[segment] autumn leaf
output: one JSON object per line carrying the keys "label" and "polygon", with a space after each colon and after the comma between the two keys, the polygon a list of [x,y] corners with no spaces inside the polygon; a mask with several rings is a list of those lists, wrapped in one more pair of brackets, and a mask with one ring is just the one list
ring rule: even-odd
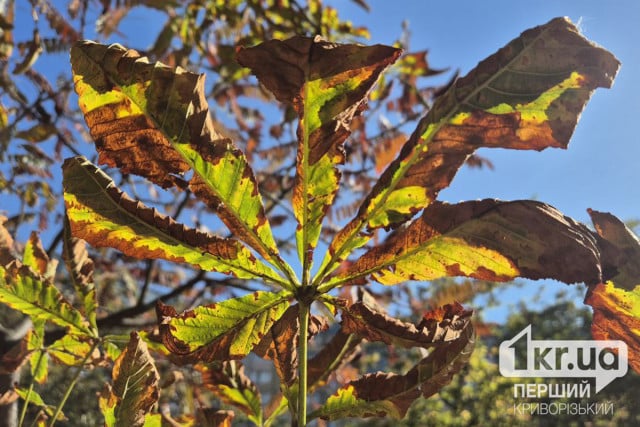
{"label": "autumn leaf", "polygon": [[173,355],[173,360],[177,363],[184,364],[199,361],[210,362],[216,360],[242,359],[253,349],[272,326],[284,313],[288,307],[291,293],[287,291],[278,293],[259,291],[242,297],[229,299],[221,302],[198,307],[179,315],[172,307],[161,304],[158,307],[158,314],[161,321],[160,330],[163,342],[167,348]]}
{"label": "autumn leaf", "polygon": [[[119,167],[122,172],[138,174],[163,187],[177,186],[182,188],[186,186],[210,208],[216,211],[221,219],[237,238],[247,243],[291,278],[295,277],[290,267],[280,259],[263,207],[256,180],[244,154],[228,139],[219,134],[214,128],[206,100],[204,74],[199,75],[180,68],[174,69],[159,63],[151,64],[135,50],[127,50],[119,45],[107,46],[87,41],[76,43],[70,52],[75,86],[80,105],[99,153],[99,162]],[[182,177],[189,170],[195,172],[187,184]]]}
{"label": "autumn leaf", "polygon": [[231,239],[224,239],[186,227],[130,198],[116,187],[114,182],[103,172],[83,157],[78,157],[65,160],[63,167],[64,196],[71,230],[74,236],[85,240],[96,247],[113,247],[130,256],[145,259],[153,258],[188,263],[204,270],[236,275],[241,278],[262,278],[270,282],[281,283],[282,279],[272,270],[258,260],[238,241]]}
{"label": "autumn leaf", "polygon": [[263,85],[273,93],[278,100],[294,108],[300,120],[297,132],[298,144],[296,178],[292,199],[293,208],[298,224],[296,235],[299,256],[305,272],[310,268],[312,254],[319,238],[322,221],[338,190],[340,175],[336,165],[344,163],[342,145],[351,132],[349,123],[362,111],[366,97],[382,71],[399,57],[401,49],[381,45],[367,46],[330,43],[321,38],[295,37],[284,41],[271,40],[254,47],[240,50],[237,54],[238,61],[241,65],[249,67]]}
{"label": "autumn leaf", "polygon": [[213,392],[223,403],[234,406],[246,414],[250,420],[258,426],[262,426],[262,416],[261,396],[257,387],[244,372],[244,368],[239,362],[233,361],[226,361],[218,364],[196,365],[196,369],[201,373],[203,385],[209,390]]}
{"label": "autumn leaf", "polygon": [[417,399],[421,397],[427,398],[438,392],[451,381],[452,376],[461,370],[467,363],[471,355],[475,342],[472,326],[470,322],[462,322],[458,324],[461,329],[457,334],[458,338],[452,341],[442,343],[434,348],[426,357],[405,374],[382,373],[368,374],[357,380],[351,382],[338,389],[335,394],[329,397],[323,407],[313,412],[310,417],[332,420],[349,417],[389,416],[398,419],[404,417],[411,404]]}
{"label": "autumn leaf", "polygon": [[410,280],[420,280],[425,281],[448,276],[464,276],[493,281],[509,281],[516,277],[535,279],[551,278],[567,283],[584,282],[588,284],[598,283],[601,279],[599,249],[593,233],[585,226],[563,215],[551,206],[536,201],[523,201],[503,202],[491,199],[472,201],[453,205],[437,202],[430,205],[421,216],[405,228],[399,229],[382,244],[372,249],[324,285],[329,288],[370,275],[380,283],[391,285]]}
{"label": "autumn leaf", "polygon": [[259,356],[273,361],[277,373],[283,385],[290,387],[296,379],[298,363],[298,355],[297,351],[299,339],[299,305],[297,304],[289,307],[264,336],[253,351]]}
{"label": "autumn leaf", "polygon": [[50,260],[49,257],[43,247],[40,238],[36,232],[32,232],[29,239],[26,243],[23,251],[22,264],[28,267],[41,278],[45,280],[52,280],[57,264],[57,260]]}
{"label": "autumn leaf", "polygon": [[435,200],[439,191],[449,185],[456,172],[468,156],[481,147],[491,147],[540,150],[550,147],[566,147],[582,110],[596,87],[610,87],[619,65],[617,59],[607,51],[592,44],[581,36],[575,26],[565,18],[556,18],[546,24],[526,31],[497,52],[483,61],[465,77],[459,79],[437,100],[404,146],[396,159],[391,163],[362,204],[356,216],[334,238],[314,282],[318,284],[344,259],[354,250],[367,242],[373,230],[380,228],[390,229],[408,220]]}
{"label": "autumn leaf", "polygon": [[90,325],[86,318],[68,302],[54,285],[35,276],[31,269],[26,266],[5,268],[0,266],[0,302],[4,303],[12,308],[21,312],[36,320],[49,321],[70,331],[77,334],[91,336],[96,336],[96,332]]}
{"label": "autumn leaf", "polygon": [[127,346],[115,363],[113,369],[113,387],[107,384],[99,399],[100,408],[105,418],[105,424],[110,427],[142,427],[152,407],[158,401],[158,386],[159,376],[152,358],[149,353],[145,343],[138,337],[137,333],[132,332],[130,340]]}
{"label": "autumn leaf", "polygon": [[80,310],[88,319],[92,327],[97,328],[97,323],[96,319],[98,306],[95,285],[93,282],[93,276],[94,264],[90,257],[86,248],[86,244],[84,240],[76,238],[71,235],[71,227],[67,216],[65,214],[63,236],[63,258],[69,273],[70,278],[80,302]]}
{"label": "autumn leaf", "polygon": [[[79,364],[86,360],[88,355],[95,347],[93,342],[86,337],[68,334],[65,334],[62,338],[49,345],[47,351],[55,360],[68,366],[74,366]],[[100,353],[96,351],[96,358]]]}
{"label": "autumn leaf", "polygon": [[605,281],[590,287],[584,302],[592,306],[594,310],[591,329],[594,338],[600,340],[622,340],[629,346],[628,354],[629,364],[636,372],[640,371],[640,243],[636,235],[621,221],[612,214],[588,210],[598,234],[603,240],[600,245],[604,262]]}
{"label": "autumn leaf", "polygon": [[428,317],[416,325],[399,320],[390,316],[380,307],[372,307],[362,300],[346,306],[342,309],[342,328],[345,333],[358,335],[369,341],[380,341],[390,345],[402,346],[406,348],[421,347],[427,348],[443,342],[448,342],[458,339],[471,319],[472,311],[464,310],[460,304],[452,304],[444,307],[442,318],[438,320]]}
{"label": "autumn leaf", "polygon": [[324,385],[332,374],[336,373],[339,369],[353,359],[358,352],[362,338],[354,334],[346,333],[341,329],[337,331],[328,343],[323,346],[315,356],[308,361],[308,379],[309,389],[313,390]]}

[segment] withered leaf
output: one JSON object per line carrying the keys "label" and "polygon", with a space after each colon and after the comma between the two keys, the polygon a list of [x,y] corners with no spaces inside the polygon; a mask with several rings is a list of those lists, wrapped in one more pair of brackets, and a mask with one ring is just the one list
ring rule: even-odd
{"label": "withered leaf", "polygon": [[585,226],[563,215],[551,206],[536,201],[522,201],[504,202],[490,199],[471,201],[453,205],[437,202],[430,205],[421,216],[405,228],[399,229],[382,244],[373,248],[329,282],[327,286],[331,286],[371,274],[378,281],[384,284],[394,284],[408,280],[430,280],[447,276],[465,276],[494,281],[507,281],[517,277],[536,279],[551,278],[567,283],[584,282],[588,284],[598,283],[601,279],[599,249],[593,233]]}
{"label": "withered leaf", "polygon": [[471,321],[472,311],[466,310],[459,304],[452,304],[444,306],[439,320],[427,315],[421,323],[417,324],[408,323],[392,317],[380,307],[371,307],[362,300],[346,306],[342,310],[342,328],[344,332],[356,334],[370,341],[381,341],[387,344],[400,346],[408,348],[415,347],[431,347],[439,343],[452,341],[457,339]]}
{"label": "withered leaf", "polygon": [[600,238],[599,242],[603,260],[604,278],[603,282],[590,287],[584,302],[592,306],[594,310],[591,329],[594,339],[611,340],[622,340],[628,345],[628,363],[636,372],[640,372],[640,313],[640,243],[637,237],[624,223],[614,216],[608,213],[588,210]]}
{"label": "withered leaf", "polygon": [[610,87],[619,67],[619,62],[613,55],[583,38],[573,24],[564,18],[556,18],[546,24],[526,31],[497,52],[481,62],[466,76],[457,80],[434,104],[402,149],[398,157],[391,163],[362,204],[355,218],[336,235],[316,279],[316,283],[331,271],[356,248],[367,242],[371,231],[380,228],[393,228],[409,219],[435,199],[440,190],[448,186],[457,171],[467,157],[480,147],[492,147],[541,150],[550,147],[566,147],[582,110],[596,87]]}
{"label": "withered leaf", "polygon": [[129,343],[115,363],[113,369],[113,387],[107,385],[106,390],[101,393],[100,406],[107,424],[119,427],[142,427],[145,423],[145,419],[158,399],[158,387],[159,375],[152,358],[148,351],[146,344],[139,337],[136,332],[132,332]]}
{"label": "withered leaf", "polygon": [[461,329],[458,334],[459,338],[452,341],[440,343],[428,355],[404,375],[389,373],[368,374],[339,388],[336,393],[327,399],[325,405],[311,414],[311,418],[319,417],[330,420],[349,417],[389,416],[395,418],[403,418],[412,403],[421,396],[426,398],[436,393],[451,381],[452,377],[467,364],[475,343],[473,328],[470,322],[460,322]]}

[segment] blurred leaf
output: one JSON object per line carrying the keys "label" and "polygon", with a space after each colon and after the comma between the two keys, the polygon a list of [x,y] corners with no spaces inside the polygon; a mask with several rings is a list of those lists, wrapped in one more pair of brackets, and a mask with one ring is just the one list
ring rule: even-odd
{"label": "blurred leaf", "polygon": [[[89,353],[94,347],[93,342],[85,337],[68,334],[51,344],[47,349],[47,352],[58,361],[68,366],[74,366],[83,362],[87,357]],[[96,357],[100,353],[96,351]]]}
{"label": "blurred leaf", "polygon": [[[55,406],[46,404],[40,395],[36,391],[32,390],[26,390],[22,388],[16,387],[15,390],[19,397],[24,401],[34,405],[42,408],[48,416],[52,416],[54,414]],[[55,420],[62,421],[66,419],[63,413],[61,411]]]}
{"label": "blurred leaf", "polygon": [[70,277],[80,303],[80,310],[88,319],[93,328],[97,330],[97,324],[96,319],[98,306],[95,285],[93,282],[94,264],[87,251],[85,241],[72,236],[68,216],[65,215],[63,237],[63,258],[69,272]]}
{"label": "blurred leaf", "polygon": [[16,132],[15,137],[23,139],[32,143],[36,143],[44,141],[52,136],[56,134],[57,130],[56,126],[51,123],[40,123],[26,130],[22,131]]}
{"label": "blurred leaf", "polygon": [[262,426],[262,415],[261,396],[259,390],[255,384],[245,375],[243,366],[239,362],[233,361],[226,361],[219,364],[196,365],[196,368],[201,372],[203,385],[224,403],[236,407],[246,414],[249,419],[258,426]]}
{"label": "blurred leaf", "polygon": [[0,59],[7,60],[12,56],[14,44],[12,31],[14,27],[15,7],[14,0],[6,0],[1,2],[0,9]]}

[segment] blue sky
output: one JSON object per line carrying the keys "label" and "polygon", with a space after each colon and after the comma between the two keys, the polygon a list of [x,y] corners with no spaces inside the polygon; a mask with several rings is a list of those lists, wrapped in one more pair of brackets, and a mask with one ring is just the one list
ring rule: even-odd
{"label": "blue sky", "polygon": [[371,31],[371,42],[390,44],[399,37],[401,21],[407,19],[411,33],[411,50],[429,49],[429,62],[435,68],[460,69],[462,76],[472,69],[476,64],[528,28],[545,23],[556,16],[567,16],[578,25],[586,37],[611,51],[623,64],[612,89],[597,91],[583,113],[568,150],[549,149],[541,153],[504,150],[481,150],[480,154],[489,158],[495,165],[495,171],[461,169],[450,188],[441,193],[440,199],[453,202],[463,200],[490,197],[505,199],[534,198],[552,204],[569,216],[588,223],[587,208],[612,212],[624,220],[640,218],[640,189],[636,165],[640,156],[640,138],[634,126],[640,115],[640,53],[637,44],[640,40],[640,2],[635,0],[611,1],[577,0],[532,1],[528,2],[499,0],[450,2],[409,0],[400,2],[371,0],[371,12],[367,13],[345,1],[335,3],[340,9],[341,16],[352,19],[355,23],[366,22]]}

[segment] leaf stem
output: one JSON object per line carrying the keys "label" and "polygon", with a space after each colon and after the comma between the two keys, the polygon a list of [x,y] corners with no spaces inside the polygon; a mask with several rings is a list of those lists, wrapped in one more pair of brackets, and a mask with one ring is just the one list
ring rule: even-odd
{"label": "leaf stem", "polygon": [[84,366],[91,356],[101,341],[96,339],[93,344],[91,348],[80,364],[78,366],[75,374],[71,382],[67,388],[63,397],[57,406],[49,424],[48,423],[48,427],[53,427],[58,416],[61,413],[62,409],[78,381],[80,376],[83,371]]}
{"label": "leaf stem", "polygon": [[300,334],[298,348],[299,369],[298,380],[298,391],[297,426],[302,427],[306,426],[307,420],[307,373],[308,351],[308,329],[310,313],[310,303],[299,300],[299,316]]}

